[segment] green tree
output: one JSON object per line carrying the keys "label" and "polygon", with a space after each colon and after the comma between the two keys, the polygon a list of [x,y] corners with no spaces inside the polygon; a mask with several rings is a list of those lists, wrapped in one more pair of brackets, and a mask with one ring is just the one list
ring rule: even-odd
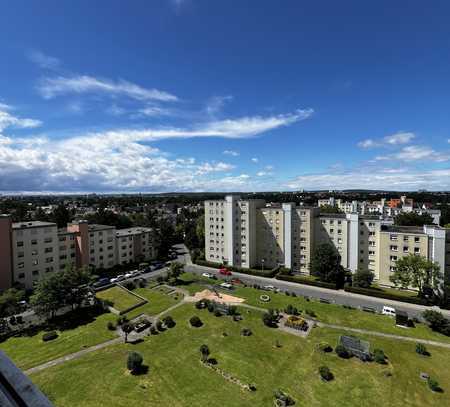
{"label": "green tree", "polygon": [[374,273],[366,269],[358,269],[352,278],[352,285],[356,287],[366,288],[370,287],[373,281],[374,277]]}
{"label": "green tree", "polygon": [[19,303],[24,299],[25,295],[24,291],[15,289],[16,288],[12,288],[7,290],[2,294],[0,296],[0,318],[16,314],[21,311],[21,307]]}
{"label": "green tree", "polygon": [[337,206],[326,205],[322,205],[319,209],[320,209],[320,213],[333,214],[339,213],[343,213],[342,209],[341,211]]}
{"label": "green tree", "polygon": [[67,226],[67,222],[68,224],[72,220],[72,216],[70,212],[65,205],[59,204],[55,209],[50,216],[50,220],[56,223],[57,223],[58,227],[61,228]]}
{"label": "green tree", "polygon": [[196,227],[196,232],[198,240],[199,246],[199,247],[203,248],[204,247],[205,239],[205,216],[203,213],[202,215],[198,217]]}
{"label": "green tree", "polygon": [[38,281],[34,293],[31,297],[31,304],[36,312],[40,315],[44,315],[48,318],[54,317],[56,311],[66,305],[66,291],[64,288],[63,281],[58,274],[52,274]]}
{"label": "green tree", "polygon": [[341,257],[334,247],[327,243],[321,243],[314,251],[311,259],[310,268],[311,274],[323,281],[336,283],[337,285],[341,285],[345,278],[345,272],[341,264]]}
{"label": "green tree", "polygon": [[433,219],[430,214],[425,213],[420,215],[415,212],[400,212],[394,219],[394,224],[400,226],[418,226],[429,225],[433,224]]}
{"label": "green tree", "polygon": [[140,372],[142,368],[143,364],[143,358],[141,354],[135,351],[133,351],[128,354],[127,363],[127,367],[129,371],[133,374],[136,374]]}
{"label": "green tree", "polygon": [[168,276],[170,279],[177,280],[184,271],[184,265],[178,262],[172,262],[170,265],[169,271],[168,272]]}
{"label": "green tree", "polygon": [[200,346],[200,350],[201,358],[202,362],[206,362],[210,353],[209,347],[205,344],[204,344]]}
{"label": "green tree", "polygon": [[131,323],[125,322],[127,323],[125,323],[121,325],[121,329],[123,332],[125,336],[125,341],[126,343],[128,339],[128,335],[133,331],[134,327]]}
{"label": "green tree", "polygon": [[277,327],[278,317],[278,313],[274,311],[276,310],[270,309],[268,311],[263,314],[262,319],[264,324],[269,327]]}
{"label": "green tree", "polygon": [[417,288],[419,292],[419,296],[424,296],[425,290],[430,289],[436,291],[439,286],[440,280],[442,277],[439,264],[425,258],[426,257],[410,254],[397,260],[394,273],[390,276],[390,280],[397,286],[404,288],[408,288],[410,287]]}

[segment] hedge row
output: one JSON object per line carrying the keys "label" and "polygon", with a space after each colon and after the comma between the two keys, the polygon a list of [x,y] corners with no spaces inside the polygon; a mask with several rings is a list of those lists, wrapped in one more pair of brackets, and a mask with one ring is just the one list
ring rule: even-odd
{"label": "hedge row", "polygon": [[[242,268],[239,267],[225,266],[228,269],[235,272],[257,276],[270,278],[275,276],[278,272],[278,269],[268,270],[262,270]],[[223,267],[223,265],[202,260],[197,259],[195,264],[208,267],[219,269]]]}
{"label": "hedge row", "polygon": [[278,274],[276,277],[276,279],[302,284],[314,286],[336,290],[337,289],[335,284],[333,283],[324,282],[315,280],[313,280],[299,276],[295,276]]}
{"label": "hedge row", "polygon": [[426,301],[420,298],[416,297],[410,297],[402,296],[391,293],[376,290],[368,288],[353,287],[349,286],[345,286],[344,290],[348,292],[364,295],[392,300],[410,303],[421,305],[428,305]]}

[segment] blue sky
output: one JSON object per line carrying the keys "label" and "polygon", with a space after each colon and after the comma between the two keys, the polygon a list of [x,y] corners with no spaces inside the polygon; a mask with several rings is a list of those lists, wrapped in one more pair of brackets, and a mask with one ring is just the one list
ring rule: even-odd
{"label": "blue sky", "polygon": [[34,2],[18,0],[3,3],[0,19],[0,192],[153,192],[176,191],[243,191],[317,189],[378,188],[393,190],[450,190],[450,3],[443,1],[382,1],[376,2],[346,1],[215,1],[209,0],[95,1],[50,1]]}

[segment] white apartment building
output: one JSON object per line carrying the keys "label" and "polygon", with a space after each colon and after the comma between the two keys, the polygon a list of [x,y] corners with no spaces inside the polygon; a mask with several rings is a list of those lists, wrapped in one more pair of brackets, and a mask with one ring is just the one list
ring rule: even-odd
{"label": "white apartment building", "polygon": [[[320,214],[320,208],[299,206],[290,203],[266,205],[263,200],[242,200],[237,196],[228,196],[223,200],[205,201],[205,257],[207,261],[222,264],[247,268],[267,267],[272,268],[279,266],[290,268],[295,272],[309,274],[309,265],[314,248],[321,243],[330,243],[341,256],[341,263],[343,267],[353,272],[361,268],[372,271],[380,285],[391,286],[389,275],[395,270],[395,260],[408,253],[420,254],[440,264],[442,272],[450,272],[450,229],[445,229],[435,225],[426,226],[422,228],[393,226],[393,221],[376,215],[361,215],[357,213],[337,214]],[[405,243],[400,249],[393,242],[403,238]]]}
{"label": "white apartment building", "polygon": [[137,262],[148,261],[154,259],[156,255],[156,250],[153,231],[151,228],[137,227],[118,230],[115,232],[116,240],[117,264],[124,264],[132,262]]}

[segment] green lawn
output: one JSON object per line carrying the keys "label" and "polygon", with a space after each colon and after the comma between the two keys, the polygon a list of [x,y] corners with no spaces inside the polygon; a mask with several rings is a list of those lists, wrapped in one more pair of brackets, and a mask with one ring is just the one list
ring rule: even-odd
{"label": "green lawn", "polygon": [[[372,347],[382,348],[389,358],[389,364],[364,363],[354,358],[349,360],[339,359],[335,353],[325,354],[315,349],[320,341],[328,341],[334,348],[340,332],[316,327],[307,339],[301,338],[263,326],[260,312],[242,309],[243,321],[234,323],[229,317],[216,317],[204,310],[196,310],[192,304],[185,304],[170,313],[177,323],[175,327],[136,345],[120,344],[32,375],[32,380],[47,394],[57,407],[70,407],[80,405],[87,407],[146,405],[182,407],[210,407],[273,406],[272,395],[275,389],[280,388],[292,395],[297,401],[296,406],[380,407],[427,406],[450,406],[450,350],[428,347],[431,357],[421,357],[416,354],[414,344],[379,338],[368,337]],[[255,384],[258,389],[253,393],[245,392],[212,371],[201,366],[199,348],[203,344],[208,344],[212,356],[217,359],[220,367],[243,381]],[[140,351],[149,367],[149,373],[139,376],[131,376],[126,372],[125,361],[129,350]],[[426,372],[438,380],[445,392],[439,394],[431,392],[419,377],[419,372]],[[317,370],[320,365],[327,365],[336,377],[334,381],[325,384],[318,378]],[[198,314],[205,324],[200,328],[191,328],[188,323],[189,317]],[[249,337],[240,336],[240,330],[245,327],[252,329],[253,335]],[[273,345],[278,340],[282,346],[278,349]]]}
{"label": "green lawn", "polygon": [[96,295],[98,299],[109,301],[115,309],[119,311],[123,311],[140,303],[142,300],[136,296],[132,295],[122,288],[115,286],[114,287],[98,292]]}
{"label": "green lawn", "polygon": [[138,288],[134,290],[134,292],[147,299],[149,302],[127,313],[126,314],[127,318],[132,319],[139,315],[144,313],[148,315],[156,315],[173,305],[181,301],[183,297],[182,294],[170,295],[165,294],[158,291],[157,288],[150,289],[146,288]]}
{"label": "green lawn", "polygon": [[58,331],[59,335],[57,339],[47,342],[42,341],[43,330],[33,336],[15,337],[10,338],[4,342],[0,343],[0,349],[4,351],[21,369],[27,369],[57,358],[112,339],[116,337],[115,333],[107,330],[106,326],[108,321],[114,321],[117,317],[111,313],[107,313],[96,317],[93,321],[77,327],[73,329]]}
{"label": "green lawn", "polygon": [[[414,337],[450,343],[450,337],[434,332],[427,326],[423,324],[416,324],[415,328],[404,329],[396,326],[394,318],[377,314],[373,314],[355,309],[347,309],[339,305],[333,304],[326,304],[313,300],[307,301],[302,297],[297,297],[287,296],[283,293],[276,293],[259,290],[248,287],[243,287],[234,289],[233,295],[246,299],[246,304],[257,306],[263,308],[284,309],[289,303],[301,310],[309,309],[315,312],[319,321],[330,324],[340,325],[353,328],[358,328],[376,331],[391,334]],[[183,286],[192,294],[207,288],[198,283],[207,280],[214,282],[214,280],[206,279],[190,273],[185,273],[181,278],[190,285]],[[266,303],[259,300],[261,294],[268,294],[272,300]]]}

